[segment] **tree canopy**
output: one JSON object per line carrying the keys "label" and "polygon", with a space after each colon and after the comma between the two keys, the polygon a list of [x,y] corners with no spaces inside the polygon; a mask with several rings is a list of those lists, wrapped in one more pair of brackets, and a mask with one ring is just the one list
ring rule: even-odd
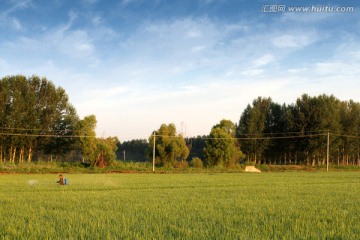
{"label": "tree canopy", "polygon": [[[158,130],[154,132],[155,134],[155,154],[156,164],[159,166],[173,166],[176,162],[181,161],[185,161],[189,154],[189,150],[186,145],[185,139],[183,138],[182,134],[177,134],[175,125],[172,123],[168,125],[162,124]],[[152,159],[153,153],[154,135],[149,136],[148,157]]]}
{"label": "tree canopy", "polygon": [[297,164],[320,165],[325,164],[326,157],[327,137],[328,132],[330,136],[330,159],[331,163],[341,164],[360,164],[360,151],[359,147],[360,139],[359,135],[360,129],[360,104],[353,101],[341,101],[332,95],[328,96],[324,94],[312,97],[304,93],[294,104],[286,105],[280,105],[272,102],[270,98],[266,99],[260,97],[253,102],[252,106],[248,105],[241,116],[237,130],[237,137],[242,138],[241,143],[242,149],[247,156],[248,162],[262,163]]}
{"label": "tree canopy", "polygon": [[64,89],[56,86],[49,80],[35,76],[28,77],[17,75],[0,78],[0,162],[22,162],[43,159],[57,159],[89,162],[92,166],[105,167],[114,162],[116,158],[123,159],[127,155],[129,160],[137,160],[144,161],[153,157],[153,148],[155,139],[155,157],[157,166],[173,166],[180,162],[189,162],[196,157],[196,162],[204,161],[207,166],[231,166],[240,162],[245,158],[249,163],[262,164],[294,164],[323,165],[326,159],[327,135],[330,140],[330,162],[334,164],[360,164],[360,104],[351,100],[343,102],[332,95],[311,96],[304,94],[290,105],[274,103],[271,98],[258,97],[244,109],[237,124],[225,119],[212,127],[209,135],[184,139],[182,135],[176,132],[175,124],[163,124],[146,140],[134,140],[122,143],[115,137],[103,139],[96,138],[96,115],[91,115],[79,118]]}
{"label": "tree canopy", "polygon": [[240,149],[237,144],[235,137],[236,128],[235,124],[228,120],[222,120],[219,124],[215,125],[211,130],[210,134],[206,141],[206,145],[204,150],[206,158],[206,162],[208,166],[230,166],[235,164],[239,159],[237,159],[241,156]]}
{"label": "tree canopy", "polygon": [[75,109],[69,101],[69,98],[64,89],[60,87],[56,87],[53,83],[45,78],[40,78],[36,76],[27,77],[20,75],[3,77],[0,81],[0,162],[22,162],[50,158],[50,160],[60,158],[63,160],[80,160],[89,162],[95,166],[105,166],[110,164],[115,158],[116,145],[118,140],[113,138],[103,139],[97,139],[95,133],[96,123],[96,119],[95,115],[87,116],[80,120]]}
{"label": "tree canopy", "polygon": [[[69,99],[63,88],[59,87],[55,87],[53,83],[45,78],[41,78],[34,76],[27,78],[21,75],[5,77],[0,80],[0,127],[2,131],[2,135],[0,136],[1,146],[0,158],[4,161],[8,160],[13,163],[17,157],[21,163],[27,154],[27,161],[31,161],[34,155],[39,156],[42,154],[63,154],[67,153],[73,149],[76,139],[66,136],[71,136],[75,134],[78,117],[74,107],[70,104]],[[53,137],[41,137],[41,135],[50,135]]]}

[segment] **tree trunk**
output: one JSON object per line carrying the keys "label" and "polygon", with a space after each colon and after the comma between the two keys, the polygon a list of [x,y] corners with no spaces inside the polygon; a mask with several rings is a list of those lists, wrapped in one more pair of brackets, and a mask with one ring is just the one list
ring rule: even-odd
{"label": "tree trunk", "polygon": [[32,149],[33,148],[29,147],[28,157],[27,161],[30,162],[32,161]]}
{"label": "tree trunk", "polygon": [[23,163],[24,161],[24,147],[22,147],[20,151],[19,160],[20,163]]}
{"label": "tree trunk", "polygon": [[13,148],[12,150],[12,145],[10,146],[9,155],[9,161],[11,164],[12,160],[12,154]]}
{"label": "tree trunk", "polygon": [[308,167],[310,165],[310,161],[308,152],[306,152],[306,160]]}
{"label": "tree trunk", "polygon": [[313,153],[312,158],[312,164],[311,164],[314,168],[316,161],[315,156]]}
{"label": "tree trunk", "polygon": [[15,161],[16,153],[17,148],[15,146],[14,151],[12,157],[12,163],[16,162]]}
{"label": "tree trunk", "polygon": [[291,166],[292,162],[292,157],[291,152],[288,153],[289,159],[289,163]]}

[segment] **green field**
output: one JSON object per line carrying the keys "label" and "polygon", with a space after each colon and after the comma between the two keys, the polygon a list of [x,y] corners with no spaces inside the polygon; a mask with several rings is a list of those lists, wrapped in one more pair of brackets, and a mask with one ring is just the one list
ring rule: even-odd
{"label": "green field", "polygon": [[359,239],[360,233],[360,172],[287,172],[285,173],[270,173],[250,174],[246,173],[192,174],[67,174],[70,186],[59,186],[55,184],[59,176],[52,174],[10,174],[0,175],[0,239],[7,239],[326,239]]}

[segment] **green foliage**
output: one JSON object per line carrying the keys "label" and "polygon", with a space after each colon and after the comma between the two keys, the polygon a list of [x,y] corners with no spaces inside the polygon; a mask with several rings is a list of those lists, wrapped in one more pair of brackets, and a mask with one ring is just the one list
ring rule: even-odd
{"label": "green foliage", "polygon": [[[155,131],[155,150],[156,164],[159,166],[172,167],[178,161],[185,161],[189,154],[189,150],[182,135],[183,134],[176,134],[176,126],[172,123],[168,125],[162,124],[159,130]],[[149,137],[148,153],[148,157],[152,160],[153,153],[153,149],[154,139],[153,135]]]}
{"label": "green foliage", "polygon": [[[254,100],[252,105],[248,105],[242,114],[237,129],[237,137],[242,138],[241,143],[241,147],[244,152],[248,161],[257,164],[265,164],[269,163],[282,164],[305,164],[315,166],[324,165],[326,161],[327,133],[330,132],[330,163],[339,165],[342,164],[360,165],[360,151],[359,147],[360,139],[358,135],[360,131],[360,103],[356,103],[352,101],[341,101],[333,96],[321,95],[314,97],[305,94],[296,100],[296,103],[289,105],[280,105],[272,102],[271,98],[258,98]],[[289,135],[296,136],[291,138],[287,138]]]}
{"label": "green foliage", "polygon": [[110,166],[114,164],[116,160],[116,155],[118,140],[116,137],[108,137],[110,138],[102,139],[96,139],[97,143],[96,144],[95,155],[96,153],[96,158],[92,159],[91,164],[94,167],[99,167],[104,168],[108,166]]}
{"label": "green foliage", "polygon": [[0,226],[0,239],[7,239],[175,239],[357,239],[360,234],[359,221],[360,214],[358,205],[360,184],[357,173],[348,172],[316,173],[290,172],[292,173],[228,174],[72,174],[63,174],[69,181],[69,186],[60,186],[54,183],[58,180],[58,174],[34,174],[0,175],[1,202],[0,215],[4,220]]}
{"label": "green foliage", "polygon": [[95,131],[97,122],[95,115],[90,115],[85,117],[82,120],[78,121],[77,128],[77,133],[79,137],[80,135],[80,143],[83,159],[84,161],[91,162],[95,161],[95,160],[97,156],[96,150],[97,146],[96,133]]}
{"label": "green foliage", "polygon": [[264,132],[272,132],[272,128],[277,125],[276,122],[279,116],[274,116],[272,109],[278,107],[272,103],[271,98],[263,98],[259,97],[253,101],[252,106],[249,104],[242,114],[240,120],[238,130],[237,128],[238,137],[246,136],[254,139],[242,142],[242,148],[247,154],[249,162],[254,162],[255,164],[261,159],[264,152],[269,146],[271,142],[267,139],[264,139]]}
{"label": "green foliage", "polygon": [[199,169],[203,168],[203,162],[200,158],[196,157],[192,158],[192,159],[190,163],[190,166],[194,168],[199,168]]}
{"label": "green foliage", "polygon": [[204,150],[206,158],[206,162],[208,166],[229,166],[235,164],[239,159],[242,155],[240,150],[235,139],[234,140],[235,135],[235,131],[236,127],[231,121],[227,120],[223,120],[218,124],[213,127],[207,140],[206,141],[206,145]]}
{"label": "green foliage", "polygon": [[[0,136],[0,161],[19,162],[32,161],[33,156],[40,157],[44,154],[51,155],[62,155],[70,152],[76,144],[76,139],[65,137],[74,135],[78,117],[74,108],[69,102],[68,97],[63,88],[57,87],[50,81],[45,78],[41,78],[34,76],[27,78],[20,75],[4,77],[0,81],[0,127],[5,135]],[[37,137],[37,135],[56,135],[60,137]]]}

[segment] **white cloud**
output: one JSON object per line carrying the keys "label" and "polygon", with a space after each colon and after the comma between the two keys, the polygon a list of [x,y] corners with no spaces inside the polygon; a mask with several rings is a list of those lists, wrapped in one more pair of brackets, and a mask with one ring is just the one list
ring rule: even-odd
{"label": "white cloud", "polygon": [[12,26],[17,30],[21,30],[22,29],[22,25],[18,19],[16,18],[12,18]]}
{"label": "white cloud", "polygon": [[199,52],[205,49],[207,47],[204,45],[199,45],[201,46],[196,46],[192,47],[192,52],[195,52],[193,53]]}
{"label": "white cloud", "polygon": [[92,22],[95,26],[99,26],[103,21],[101,17],[99,16],[95,16],[91,19],[92,21]]}
{"label": "white cloud", "polygon": [[186,36],[189,38],[200,38],[202,37],[202,33],[197,29],[192,29],[190,30],[186,33]]}
{"label": "white cloud", "polygon": [[67,32],[66,34],[62,35],[59,34],[56,38],[52,39],[54,41],[49,43],[51,44],[57,48],[64,54],[65,54],[74,58],[86,58],[92,55],[94,48],[94,47],[90,40],[88,35],[87,32],[78,30],[78,31]]}
{"label": "white cloud", "polygon": [[360,64],[358,63],[335,62],[320,62],[322,63],[317,63],[315,66],[315,70],[317,74],[324,75],[332,75],[339,76],[343,77],[349,75],[353,75],[360,74]]}
{"label": "white cloud", "polygon": [[287,12],[283,14],[280,21],[284,23],[295,22],[299,22],[305,24],[313,24],[319,22],[321,22],[325,20],[336,16],[336,13],[324,12],[323,13],[319,12],[311,14],[305,12],[303,13],[298,12],[296,13]]}
{"label": "white cloud", "polygon": [[[90,25],[86,28],[81,28],[75,23],[82,21],[83,13],[68,12],[67,21],[59,26],[46,26],[47,30],[44,34],[19,37],[6,44],[0,42],[2,51],[6,52],[0,60],[0,68],[2,72],[14,72],[21,68],[26,75],[37,74],[47,77],[66,89],[80,116],[95,114],[98,120],[98,134],[118,135],[121,139],[144,138],[162,123],[173,122],[177,125],[183,121],[188,125],[188,135],[208,134],[212,126],[223,118],[237,122],[244,107],[258,96],[272,97],[276,101],[291,103],[303,93],[315,94],[328,93],[336,96],[348,94],[353,98],[359,97],[359,51],[356,34],[352,37],[353,44],[347,47],[350,41],[344,36],[342,49],[329,52],[325,59],[321,54],[316,60],[298,62],[291,54],[298,54],[306,58],[310,45],[324,39],[323,30],[319,28],[306,26],[296,28],[280,20],[269,23],[245,20],[233,23],[205,17],[199,18],[187,17],[153,21],[147,20],[142,22],[128,34],[110,25],[106,15],[87,15]],[[344,86],[343,82],[338,82],[340,77],[350,83],[349,87]],[[21,52],[24,61],[16,61]],[[122,4],[130,4],[133,0],[125,0]]]}
{"label": "white cloud", "polygon": [[123,0],[120,2],[124,5],[126,5],[136,1],[138,0]]}
{"label": "white cloud", "polygon": [[248,77],[253,77],[261,75],[264,71],[263,69],[247,69],[249,70],[242,71],[241,74]]}
{"label": "white cloud", "polygon": [[308,68],[304,67],[302,68],[291,68],[287,70],[288,73],[293,74],[299,74],[304,73],[308,71]]}
{"label": "white cloud", "polygon": [[307,34],[300,33],[296,34],[286,34],[276,37],[275,36],[272,40],[272,42],[276,47],[283,48],[300,48],[308,45],[315,41],[315,35],[313,34]]}
{"label": "white cloud", "polygon": [[254,68],[255,67],[259,67],[267,65],[270,63],[274,62],[275,59],[273,55],[271,54],[266,54],[257,59],[253,61]]}

